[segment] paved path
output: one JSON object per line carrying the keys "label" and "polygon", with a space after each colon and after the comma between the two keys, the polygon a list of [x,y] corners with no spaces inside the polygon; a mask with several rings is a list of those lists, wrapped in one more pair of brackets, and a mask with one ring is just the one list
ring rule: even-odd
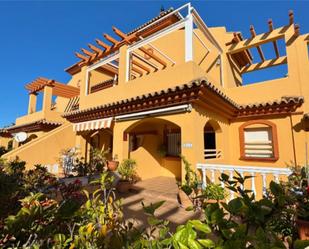
{"label": "paved path", "polygon": [[177,187],[175,179],[167,177],[156,177],[144,181],[138,182],[130,192],[131,193],[119,195],[123,198],[123,202],[124,214],[126,219],[134,219],[136,227],[145,227],[147,224],[147,217],[144,213],[141,202],[143,201],[145,205],[156,202],[160,201],[165,200],[165,202],[156,212],[157,217],[161,219],[166,219],[170,221],[170,227],[173,232],[177,226],[184,223],[190,219],[195,219],[200,217],[200,213],[198,213],[191,211],[187,211],[181,207],[177,199],[178,187]]}

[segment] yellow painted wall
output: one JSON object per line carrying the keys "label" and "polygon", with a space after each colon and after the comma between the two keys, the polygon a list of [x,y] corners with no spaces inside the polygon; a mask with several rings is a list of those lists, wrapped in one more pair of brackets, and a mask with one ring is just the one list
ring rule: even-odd
{"label": "yellow painted wall", "polygon": [[11,139],[13,138],[5,137],[0,137],[0,148],[2,146],[6,148],[7,150],[8,146],[9,141],[13,140]]}
{"label": "yellow painted wall", "polygon": [[58,159],[59,159],[61,150],[74,147],[75,145],[75,135],[71,124],[67,123],[63,125],[26,144],[21,146],[18,148],[11,151],[3,156],[3,158],[10,160],[14,159],[17,155],[21,160],[23,160],[27,162],[26,168],[28,169],[32,168],[35,164],[42,164],[44,165],[57,163]]}

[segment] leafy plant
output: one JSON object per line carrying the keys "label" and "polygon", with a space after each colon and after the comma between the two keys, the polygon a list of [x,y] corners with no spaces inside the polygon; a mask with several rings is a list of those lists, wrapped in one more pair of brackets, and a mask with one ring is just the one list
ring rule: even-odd
{"label": "leafy plant", "polygon": [[122,180],[132,182],[135,180],[136,174],[136,161],[133,159],[124,159],[118,168],[118,172],[121,176]]}
{"label": "leafy plant", "polygon": [[9,151],[3,146],[0,146],[0,157],[6,153]]}
{"label": "leafy plant", "polygon": [[34,165],[34,169],[31,169],[24,173],[23,179],[24,183],[24,187],[26,191],[35,193],[38,192],[46,193],[51,191],[58,183],[57,178],[52,174],[47,171],[46,167],[45,167],[41,165]]}
{"label": "leafy plant", "polygon": [[106,169],[107,160],[107,156],[110,151],[110,149],[105,150],[101,150],[96,148],[92,148],[90,152],[90,158],[91,158],[89,166],[90,166],[89,171],[90,174],[92,174],[96,172],[102,172],[105,167]]}
{"label": "leafy plant", "polygon": [[227,194],[223,187],[220,186],[220,184],[209,183],[206,187],[202,192],[202,197],[208,200],[224,200],[227,195]]}
{"label": "leafy plant", "polygon": [[191,164],[186,160],[184,156],[181,156],[181,158],[185,166],[185,182],[180,185],[180,187],[187,195],[191,195],[193,192],[197,195],[199,183],[197,175],[195,171],[191,168]]}

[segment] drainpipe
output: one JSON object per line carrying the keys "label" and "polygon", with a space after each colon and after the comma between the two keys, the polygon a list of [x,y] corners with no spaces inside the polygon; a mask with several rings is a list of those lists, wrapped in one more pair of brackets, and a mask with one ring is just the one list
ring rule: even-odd
{"label": "drainpipe", "polygon": [[294,163],[295,167],[298,167],[297,164],[296,150],[295,141],[293,126],[292,115],[291,112],[289,116],[291,128],[292,142],[293,151]]}

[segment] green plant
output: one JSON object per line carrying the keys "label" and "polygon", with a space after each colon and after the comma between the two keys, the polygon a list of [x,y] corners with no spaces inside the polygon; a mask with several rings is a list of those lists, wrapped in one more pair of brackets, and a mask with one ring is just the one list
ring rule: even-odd
{"label": "green plant", "polygon": [[303,168],[298,168],[294,169],[294,171],[289,177],[289,182],[288,186],[290,195],[294,197],[297,208],[296,210],[297,218],[302,220],[309,221],[309,189],[308,178],[307,167],[301,167]]}
{"label": "green plant", "polygon": [[75,161],[73,169],[73,171],[77,173],[77,176],[87,176],[87,175],[89,172],[89,166],[90,168],[89,164],[84,162],[82,157],[81,159],[77,158]]}
{"label": "green plant", "polygon": [[90,158],[91,158],[88,171],[89,171],[90,174],[92,174],[96,172],[102,172],[105,167],[106,167],[107,161],[107,156],[110,151],[110,149],[104,150],[102,150],[95,148],[90,150]]}
{"label": "green plant", "polygon": [[9,151],[3,146],[0,146],[0,157],[6,153]]}
{"label": "green plant", "polygon": [[47,193],[51,191],[58,183],[57,178],[52,174],[47,171],[46,167],[45,167],[41,165],[34,165],[34,169],[31,169],[25,172],[24,171],[23,179],[24,183],[24,187],[27,192],[34,192],[34,193],[38,192]]}
{"label": "green plant", "polygon": [[180,188],[188,195],[189,195],[194,192],[197,195],[199,183],[197,175],[195,171],[191,168],[191,164],[186,160],[184,156],[181,156],[182,162],[184,163],[185,167],[185,182],[180,185]]}
{"label": "green plant", "polygon": [[208,200],[224,200],[227,195],[227,194],[223,187],[220,186],[220,184],[209,183],[206,187],[202,192],[202,197],[203,197]]}
{"label": "green plant", "polygon": [[135,180],[136,174],[136,161],[133,159],[124,159],[118,168],[118,172],[121,176],[122,180],[132,182]]}

